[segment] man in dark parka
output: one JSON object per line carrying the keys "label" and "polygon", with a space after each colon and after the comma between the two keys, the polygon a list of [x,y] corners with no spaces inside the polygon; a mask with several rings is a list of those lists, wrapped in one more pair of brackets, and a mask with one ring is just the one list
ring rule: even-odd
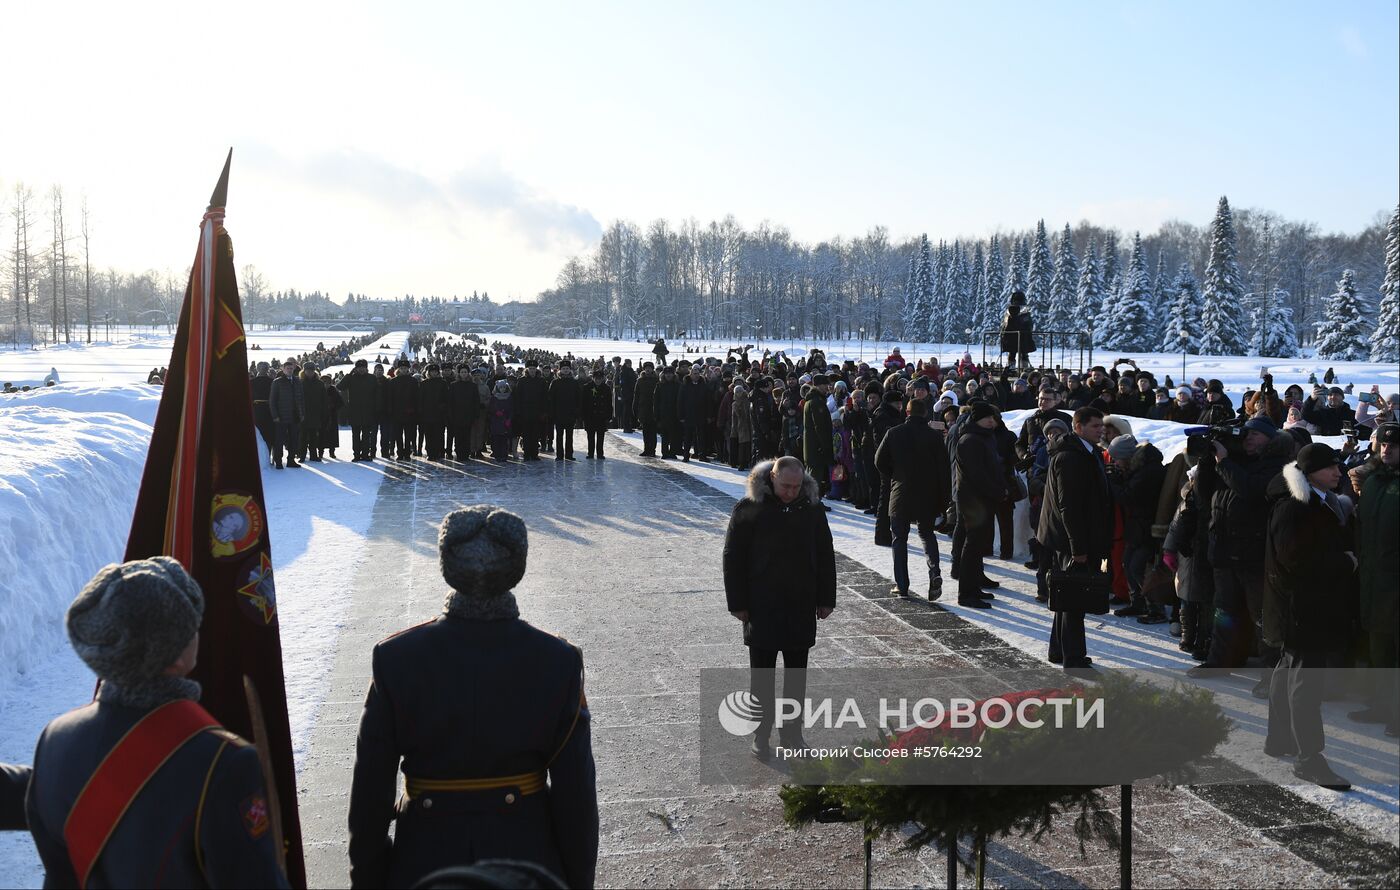
{"label": "man in dark parka", "polygon": [[575,460],[573,452],[573,432],[582,407],[582,390],[579,383],[575,378],[572,363],[562,359],[559,363],[559,376],[549,384],[547,401],[548,411],[554,424],[555,440],[555,461]]}
{"label": "man in dark parka", "polygon": [[926,557],[928,572],[928,600],[937,600],[941,594],[938,546],[933,523],[946,509],[950,500],[950,464],[942,435],[927,425],[927,401],[915,401],[909,405],[909,417],[904,423],[886,433],[873,461],[882,476],[891,479],[889,510],[891,516],[894,571],[897,595],[907,598],[910,594],[907,545],[911,525],[916,526]]}
{"label": "man in dark parka", "polygon": [[1358,557],[1354,548],[1353,504],[1350,498],[1332,493],[1341,476],[1340,457],[1328,444],[1318,442],[1305,446],[1268,487],[1271,504],[1265,546],[1264,639],[1282,648],[1279,661],[1271,676],[1266,754],[1296,756],[1294,776],[1337,791],[1348,791],[1351,786],[1333,771],[1322,753],[1325,743],[1322,716],[1325,668],[1347,648],[1356,611]]}
{"label": "man in dark parka", "polygon": [[[761,760],[770,757],[769,738],[774,722],[774,669],[780,651],[784,662],[784,698],[804,700],[808,651],[815,645],[817,619],[827,619],[836,605],[836,574],[833,542],[817,484],[794,456],[760,463],[748,474],[746,495],[734,506],[726,533],[723,555],[723,571],[728,611],[743,623],[745,645],[749,647],[752,693],[762,705],[762,717],[751,747]],[[800,723],[795,727],[780,726],[780,739],[786,747],[803,747]]]}

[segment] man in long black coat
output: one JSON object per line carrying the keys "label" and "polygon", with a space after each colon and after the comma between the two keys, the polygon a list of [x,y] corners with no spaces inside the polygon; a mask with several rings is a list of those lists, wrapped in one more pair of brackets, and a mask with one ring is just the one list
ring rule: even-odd
{"label": "man in long black coat", "polygon": [[444,454],[445,436],[448,408],[448,382],[442,377],[440,365],[433,363],[426,367],[427,377],[419,384],[417,414],[419,423],[424,433],[426,456],[429,461],[441,461]]}
{"label": "man in long black coat", "polygon": [[370,659],[372,679],[360,721],[349,804],[350,883],[352,888],[411,887],[436,870],[491,859],[521,860],[546,869],[565,887],[593,887],[598,849],[598,805],[582,651],[567,641],[521,619],[513,590],[525,573],[528,546],[525,525],[518,516],[489,505],[474,505],[445,516],[439,535],[440,566],[450,591],[441,616],[378,642]]}
{"label": "man in long black coat", "polygon": [[680,384],[678,399],[678,410],[682,428],[681,456],[683,461],[689,462],[692,452],[697,459],[705,460],[703,429],[705,423],[710,395],[710,389],[703,377],[703,367],[698,363],[691,366],[689,375]]}
{"label": "man in long black coat", "polygon": [[994,597],[983,588],[997,586],[985,577],[983,557],[990,550],[997,509],[1006,496],[1006,473],[1001,460],[995,435],[998,428],[998,412],[989,402],[975,402],[954,443],[956,481],[955,492],[959,517],[953,557],[958,571],[958,604],[974,608],[988,608],[986,600]]}
{"label": "man in long black coat", "polygon": [[411,372],[409,362],[405,359],[399,359],[394,376],[386,383],[386,409],[396,436],[395,446],[399,460],[412,460],[416,444],[418,399],[417,394],[419,381]]}
{"label": "man in long black coat", "polygon": [[896,594],[902,597],[910,596],[907,544],[911,525],[916,525],[925,553],[929,579],[928,600],[939,599],[942,584],[934,522],[948,507],[951,486],[949,458],[941,434],[927,426],[926,401],[915,401],[909,405],[909,417],[904,423],[888,432],[876,452],[874,462],[881,475],[891,480],[889,508],[891,525]]}
{"label": "man in long black coat", "polygon": [[615,425],[620,426],[624,433],[633,433],[637,415],[633,413],[633,402],[638,375],[632,366],[632,360],[629,358],[616,368],[613,383],[616,401],[614,416]]}
{"label": "man in long black coat", "polygon": [[603,444],[606,432],[613,417],[614,404],[612,390],[607,383],[604,370],[600,368],[592,372],[591,381],[583,386],[583,419],[588,445],[587,458],[605,459]]}
{"label": "man in long black coat", "polygon": [[647,362],[642,365],[642,370],[635,383],[631,396],[630,419],[639,424],[642,430],[643,448],[640,456],[656,457],[657,419],[654,400],[659,380],[651,362]]}
{"label": "man in long black coat", "polygon": [[679,403],[680,386],[675,367],[664,366],[658,383],[656,387],[653,401],[655,418],[660,431],[662,455],[662,459],[674,459],[681,440],[681,427]]}
{"label": "man in long black coat", "polygon": [[579,418],[582,402],[582,392],[579,383],[574,377],[572,362],[562,359],[559,363],[559,376],[549,384],[547,395],[547,406],[554,425],[556,461],[576,460],[573,454],[573,433],[575,425]]}
{"label": "man in long black coat", "polygon": [[353,461],[372,460],[375,448],[374,439],[379,411],[378,400],[380,381],[369,374],[367,360],[361,359],[356,362],[352,372],[341,379],[338,386],[346,401],[346,411],[352,431]]}
{"label": "man in long black coat", "polygon": [[[774,722],[774,669],[780,651],[784,662],[784,698],[804,700],[808,652],[815,644],[817,619],[827,619],[836,604],[836,574],[833,541],[816,482],[793,456],[757,464],[748,476],[746,495],[733,507],[724,544],[723,569],[728,611],[744,624],[744,644],[750,648],[751,692],[762,705],[762,715],[751,749],[761,760],[770,757],[769,738]],[[780,739],[785,747],[802,747],[800,723],[795,727],[779,727]]]}
{"label": "man in long black coat", "polygon": [[540,444],[543,437],[544,418],[547,412],[547,383],[541,375],[536,359],[526,360],[524,375],[516,379],[512,388],[512,432],[520,438],[524,461],[539,461]]}
{"label": "man in long black coat", "polygon": [[[1101,454],[1096,444],[1103,435],[1103,414],[1097,409],[1087,407],[1076,410],[1073,419],[1073,435],[1062,436],[1049,447],[1050,458],[1037,534],[1043,548],[1051,552],[1058,570],[1098,571],[1103,561],[1110,556],[1113,544],[1113,504]],[[1083,612],[1056,612],[1052,625],[1048,659],[1068,670],[1090,667],[1091,663],[1086,650]]]}

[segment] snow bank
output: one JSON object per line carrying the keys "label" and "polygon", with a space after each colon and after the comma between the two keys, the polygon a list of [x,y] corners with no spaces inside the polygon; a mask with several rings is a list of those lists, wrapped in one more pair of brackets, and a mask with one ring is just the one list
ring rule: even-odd
{"label": "snow bank", "polygon": [[84,394],[55,388],[0,404],[0,428],[4,428],[7,443],[0,451],[0,565],[7,569],[0,573],[0,689],[57,646],[65,645],[61,618],[74,593],[103,565],[121,559],[148,446],[151,427],[132,415],[154,416],[156,400],[139,391],[98,391],[91,400],[94,409],[80,414],[73,408],[84,401]]}

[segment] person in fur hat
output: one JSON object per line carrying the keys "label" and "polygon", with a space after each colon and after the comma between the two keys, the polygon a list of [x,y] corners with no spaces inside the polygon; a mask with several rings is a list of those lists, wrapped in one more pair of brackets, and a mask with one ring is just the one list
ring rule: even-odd
{"label": "person in fur hat", "polygon": [[[159,556],[103,567],[78,594],[66,614],[67,633],[74,650],[100,680],[95,702],[54,719],[44,730],[37,745],[27,801],[27,822],[46,872],[45,887],[287,887],[257,750],[221,726],[199,706],[200,685],[186,677],[196,663],[204,601],[202,590],[175,559]],[[133,790],[122,788],[122,781],[141,780]],[[158,765],[142,768],[143,754]]]}
{"label": "person in fur hat", "polygon": [[1350,785],[1332,770],[1323,754],[1324,738],[1321,708],[1325,667],[1348,644],[1351,624],[1357,613],[1357,556],[1354,550],[1353,502],[1350,498],[1332,493],[1341,479],[1340,456],[1325,442],[1306,445],[1268,488],[1271,502],[1265,548],[1264,636],[1268,643],[1282,647],[1279,661],[1271,677],[1266,753],[1272,756],[1295,756],[1294,776],[1333,790],[1350,791]]}
{"label": "person in fur hat", "polygon": [[[746,495],[732,509],[723,550],[723,573],[728,611],[743,624],[743,641],[749,649],[752,694],[762,705],[762,717],[751,744],[755,756],[766,761],[771,755],[769,740],[774,723],[774,671],[780,651],[784,662],[784,698],[802,700],[805,696],[805,670],[810,649],[816,644],[816,621],[829,617],[836,604],[836,574],[833,541],[816,480],[795,456],[787,456],[758,463],[747,477]],[[780,742],[788,748],[804,748],[799,722],[796,727],[779,726]]]}
{"label": "person in fur hat", "polygon": [[[570,887],[593,887],[599,838],[596,781],[581,651],[569,642],[521,620],[514,590],[525,574],[528,550],[527,528],[521,517],[493,505],[478,504],[448,513],[441,523],[438,540],[441,572],[448,589],[440,616],[378,642],[371,657],[372,680],[360,722],[349,807],[351,887],[407,887],[439,869],[500,858],[536,863]],[[398,795],[400,768],[406,793]]]}

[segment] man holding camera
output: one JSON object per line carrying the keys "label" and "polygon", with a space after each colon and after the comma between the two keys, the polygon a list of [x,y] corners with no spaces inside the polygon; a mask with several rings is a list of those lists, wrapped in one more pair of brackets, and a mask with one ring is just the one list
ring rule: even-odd
{"label": "man holding camera", "polygon": [[1302,412],[1303,419],[1317,427],[1319,436],[1333,436],[1342,435],[1344,428],[1355,427],[1355,412],[1345,401],[1344,392],[1341,387],[1333,386],[1327,390],[1318,385],[1313,391],[1313,395],[1304,401]]}
{"label": "man holding camera", "polygon": [[[1209,550],[1215,589],[1216,617],[1208,661],[1187,673],[1192,676],[1209,676],[1213,669],[1243,667],[1252,650],[1261,642],[1258,634],[1266,585],[1263,568],[1265,539],[1268,517],[1266,494],[1270,482],[1280,473],[1292,454],[1292,438],[1281,433],[1269,418],[1261,416],[1247,420],[1237,435],[1225,436],[1219,428],[1211,433],[1211,448],[1201,457],[1198,483],[1213,491],[1209,529]],[[1220,438],[1230,439],[1229,447]]]}

